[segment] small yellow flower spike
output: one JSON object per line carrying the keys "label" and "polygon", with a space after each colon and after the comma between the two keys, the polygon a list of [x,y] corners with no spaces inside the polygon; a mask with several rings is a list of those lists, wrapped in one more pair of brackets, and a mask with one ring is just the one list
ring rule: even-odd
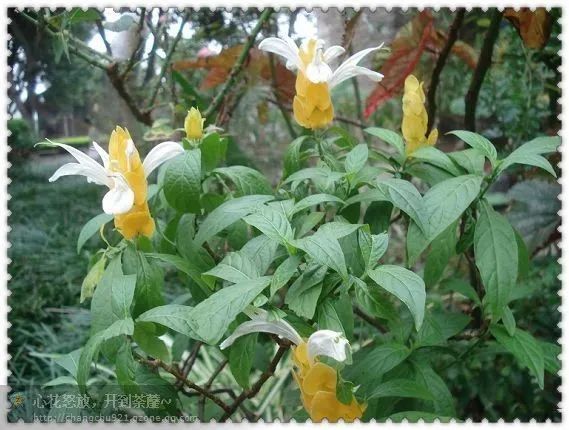
{"label": "small yellow flower spike", "polygon": [[193,107],[189,110],[185,119],[184,126],[186,133],[188,139],[201,139],[203,135],[203,127],[205,120],[202,116],[198,108]]}
{"label": "small yellow flower spike", "polygon": [[[293,111],[296,121],[302,126],[306,128],[313,129],[323,128],[333,121],[334,113],[328,82],[312,83],[300,69],[298,73],[295,86],[296,92],[293,102]],[[317,54],[317,39],[310,39],[306,45],[300,48],[299,53],[300,59],[306,68],[312,62]]]}
{"label": "small yellow flower spike", "polygon": [[356,419],[361,418],[367,405],[360,404],[354,397],[349,405],[341,403],[336,396],[337,377],[336,370],[326,364],[317,361],[313,362],[308,357],[307,342],[303,342],[293,349],[293,360],[298,370],[293,370],[293,375],[301,391],[301,398],[303,405],[313,422],[321,422],[324,418],[331,422],[337,422],[341,419],[347,422],[352,422]]}
{"label": "small yellow flower spike", "polygon": [[428,120],[427,112],[424,105],[425,101],[425,96],[423,88],[423,82],[419,82],[417,78],[413,75],[409,75],[405,80],[404,93],[402,102],[403,108],[402,132],[406,142],[406,154],[409,156],[420,147],[429,146],[434,146],[438,137],[438,131],[434,128],[427,138],[426,136]]}
{"label": "small yellow flower spike", "polygon": [[114,216],[115,226],[126,239],[131,239],[140,234],[150,237],[153,233],[155,229],[155,224],[150,214],[147,199],[147,181],[144,168],[137,150],[127,130],[117,126],[111,135],[109,143],[109,167],[111,171],[122,174],[134,194],[134,203],[132,208],[126,213]]}

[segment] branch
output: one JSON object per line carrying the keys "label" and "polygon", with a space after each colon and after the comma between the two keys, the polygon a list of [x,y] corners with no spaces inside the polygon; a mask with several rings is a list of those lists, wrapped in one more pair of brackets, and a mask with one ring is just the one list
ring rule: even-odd
{"label": "branch", "polygon": [[475,118],[477,104],[479,93],[487,71],[491,65],[493,49],[498,36],[503,12],[496,9],[492,15],[490,24],[485,37],[478,62],[471,81],[470,86],[465,98],[465,116],[464,121],[466,130],[475,131],[476,127]]}
{"label": "branch", "polygon": [[242,51],[230,72],[228,77],[219,93],[215,97],[210,105],[204,113],[204,117],[209,117],[214,112],[218,110],[222,103],[229,89],[233,86],[252,47],[265,22],[267,22],[273,12],[273,8],[268,8],[264,10],[252,32],[248,37]]}
{"label": "branch", "polygon": [[165,58],[163,67],[161,69],[159,77],[151,97],[147,108],[151,111],[162,84],[162,80],[165,75],[166,71],[170,68],[170,64],[171,58],[179,41],[180,41],[184,28],[190,16],[190,12],[188,10],[185,14],[177,34],[169,49],[169,50]]}
{"label": "branch", "polygon": [[110,44],[106,38],[105,31],[101,18],[96,20],[96,25],[100,36],[105,46],[107,54],[108,55],[112,57],[112,49]]}
{"label": "branch", "polygon": [[194,390],[213,401],[215,403],[227,413],[231,410],[229,406],[218,397],[216,396],[208,390],[205,389],[187,379],[174,367],[167,364],[160,360],[150,360],[142,358],[140,361],[145,364],[146,364],[155,368],[159,367],[174,376],[177,380],[182,382],[187,387]]}
{"label": "branch", "polygon": [[386,333],[387,331],[386,327],[379,321],[376,319],[370,316],[364,312],[358,307],[354,307],[354,313],[364,320],[364,321],[378,329],[381,333]]}
{"label": "branch", "polygon": [[137,120],[148,126],[152,126],[152,120],[150,111],[142,111],[137,105],[131,95],[127,92],[124,81],[119,71],[118,63],[113,63],[105,68],[108,76],[112,84]]}
{"label": "branch", "polygon": [[125,69],[122,74],[123,81],[134,66],[137,60],[137,53],[139,52],[143,42],[142,33],[144,27],[146,12],[146,8],[142,7],[141,10],[141,15],[138,26],[137,31],[138,40],[136,46],[132,52],[128,63]]}
{"label": "branch", "polygon": [[458,8],[454,19],[449,29],[446,43],[441,52],[432,73],[431,80],[427,96],[428,116],[428,123],[427,134],[429,133],[433,126],[436,113],[436,93],[442,71],[446,64],[446,62],[454,44],[458,37],[459,30],[464,20],[466,9],[464,8]]}
{"label": "branch", "polygon": [[[216,378],[221,372],[228,363],[228,359],[224,359],[218,366],[204,386],[205,390],[210,390],[213,383]],[[203,418],[205,409],[205,398],[206,397],[202,396],[199,401],[198,406],[198,417],[202,422]],[[235,398],[234,392],[230,392],[234,395],[231,397]]]}
{"label": "branch", "polygon": [[225,414],[220,418],[219,422],[225,422],[239,407],[245,400],[254,397],[260,390],[264,384],[274,373],[278,364],[291,344],[282,343],[270,364],[268,369],[262,374],[254,385],[249,389],[242,392],[229,407]]}
{"label": "branch", "polygon": [[197,358],[200,349],[203,344],[201,341],[197,341],[192,348],[192,350],[186,359],[181,367],[182,376],[186,379],[191,371],[192,368]]}

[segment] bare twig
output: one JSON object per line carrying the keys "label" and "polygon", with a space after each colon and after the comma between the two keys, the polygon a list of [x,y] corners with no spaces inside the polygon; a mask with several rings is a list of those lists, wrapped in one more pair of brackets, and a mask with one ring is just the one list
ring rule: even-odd
{"label": "bare twig", "polygon": [[190,11],[186,12],[180,25],[180,28],[175,38],[170,46],[166,56],[155,86],[148,104],[148,109],[151,110],[153,106],[159,91],[162,85],[162,80],[164,77],[166,72],[170,67],[170,63],[171,59],[176,47],[182,36],[183,30],[190,16]]}
{"label": "bare twig", "polygon": [[480,90],[486,74],[491,64],[493,49],[498,36],[503,12],[496,8],[492,14],[490,24],[485,37],[478,62],[472,77],[471,83],[465,98],[465,116],[464,120],[466,130],[476,131],[476,121],[475,117],[478,98]]}
{"label": "bare twig", "polygon": [[274,373],[278,364],[288,349],[290,344],[282,343],[270,364],[268,369],[263,373],[251,388],[242,392],[229,407],[225,414],[220,418],[219,422],[224,422],[231,417],[231,416],[245,400],[254,397],[260,390],[265,383]]}
{"label": "bare twig", "polygon": [[441,73],[446,64],[446,62],[454,44],[458,37],[459,30],[463,23],[466,10],[465,8],[457,8],[456,15],[450,27],[446,42],[438,57],[437,61],[432,73],[430,84],[427,96],[428,116],[428,126],[427,135],[432,128],[434,123],[436,112],[436,93]]}
{"label": "bare twig", "polygon": [[203,344],[201,341],[196,341],[190,353],[181,367],[182,374],[186,379],[189,374],[197,358],[200,349]]}
{"label": "bare twig", "polygon": [[222,103],[227,93],[234,84],[237,77],[240,73],[244,63],[255,41],[263,26],[268,20],[273,12],[273,8],[267,8],[262,13],[257,23],[248,37],[242,51],[230,72],[221,90],[220,90],[204,113],[204,117],[209,117],[214,112],[218,110]]}
{"label": "bare twig", "polygon": [[141,10],[141,15],[138,26],[137,31],[138,39],[136,47],[132,51],[130,58],[125,69],[122,74],[122,79],[125,79],[128,74],[134,66],[137,60],[137,53],[139,52],[143,42],[142,33],[144,27],[146,12],[146,8],[142,7]]}
{"label": "bare twig", "polygon": [[130,110],[137,120],[149,126],[153,125],[150,111],[141,111],[135,101],[126,89],[124,81],[119,71],[118,65],[117,63],[113,63],[105,69],[110,80],[113,85]]}
{"label": "bare twig", "polygon": [[218,397],[209,391],[194,383],[183,376],[178,369],[174,367],[167,364],[160,360],[150,360],[142,358],[139,360],[143,363],[152,367],[159,367],[174,376],[177,380],[182,382],[185,386],[196,391],[202,395],[210,399],[217,405],[227,413],[231,411],[230,407]]}
{"label": "bare twig", "polygon": [[108,55],[112,57],[112,49],[110,44],[106,38],[105,31],[103,24],[101,19],[97,19],[96,22],[97,28],[100,36],[104,43],[107,54]]}
{"label": "bare twig", "polygon": [[[216,378],[221,372],[227,364],[229,360],[225,359],[218,366],[214,372],[204,386],[205,390],[210,390],[213,383]],[[199,401],[198,406],[198,416],[201,422],[204,415],[205,407],[205,398],[206,397],[202,396]],[[232,390],[231,393],[235,396]]]}

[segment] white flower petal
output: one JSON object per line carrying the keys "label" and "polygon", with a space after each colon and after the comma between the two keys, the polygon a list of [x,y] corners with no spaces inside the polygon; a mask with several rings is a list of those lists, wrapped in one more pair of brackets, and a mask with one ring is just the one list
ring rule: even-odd
{"label": "white flower petal", "polygon": [[287,67],[293,66],[301,70],[303,69],[302,61],[301,61],[298,48],[292,39],[287,37],[282,39],[274,37],[269,37],[260,42],[259,49],[279,55],[283,57],[287,60]]}
{"label": "white flower petal", "polygon": [[319,55],[317,53],[315,60],[309,64],[306,70],[306,75],[309,80],[314,83],[319,83],[328,82],[331,78],[333,74],[331,68],[324,62],[317,59]]}
{"label": "white flower petal", "polygon": [[97,152],[103,163],[103,165],[107,170],[109,167],[110,161],[109,155],[101,146],[97,144],[98,143],[94,141],[92,142],[93,146]]}
{"label": "white flower petal", "polygon": [[127,182],[122,175],[117,174],[112,177],[114,185],[109,192],[107,192],[103,198],[102,204],[104,212],[108,214],[117,215],[126,213],[134,206],[134,193],[130,188]]}
{"label": "white flower petal", "polygon": [[79,150],[69,145],[54,142],[50,142],[52,145],[60,147],[64,149],[70,153],[81,165],[88,169],[89,173],[89,178],[94,182],[100,184],[110,185],[111,183],[108,178],[106,169],[100,164],[90,157]]}
{"label": "white flower petal", "polygon": [[163,163],[171,159],[184,152],[182,145],[179,142],[167,141],[155,146],[146,156],[143,163],[143,168],[147,177],[157,168]]}
{"label": "white flower petal", "polygon": [[268,318],[269,314],[265,311],[259,309],[252,314],[248,313],[252,320],[239,325],[231,335],[220,344],[220,349],[225,349],[234,343],[238,338],[247,334],[258,332],[269,333],[285,338],[297,345],[302,342],[302,339],[293,327],[285,321],[281,319],[273,321],[269,321]]}
{"label": "white flower petal", "polygon": [[327,356],[339,362],[344,362],[347,358],[346,348],[349,348],[349,343],[342,333],[329,330],[318,330],[309,337],[307,344],[307,349],[309,360],[313,361],[316,356]]}
{"label": "white flower petal", "polygon": [[357,65],[364,57],[373,52],[382,48],[383,44],[382,44],[377,47],[365,49],[355,54],[349,58],[336,69],[333,74],[329,83],[331,89],[344,81],[358,75],[365,75],[375,80],[379,80],[384,76],[378,73],[362,67],[358,67]]}
{"label": "white flower petal", "polygon": [[345,49],[341,46],[337,45],[333,46],[332,46],[325,50],[323,57],[324,62],[328,63],[330,62],[339,56],[345,53]]}
{"label": "white flower petal", "polygon": [[79,175],[87,177],[88,182],[92,182],[101,185],[106,185],[108,186],[112,184],[107,177],[105,182],[100,182],[99,179],[98,171],[93,171],[91,167],[83,164],[75,163],[66,163],[58,169],[54,173],[49,179],[49,182],[53,182],[63,176]]}

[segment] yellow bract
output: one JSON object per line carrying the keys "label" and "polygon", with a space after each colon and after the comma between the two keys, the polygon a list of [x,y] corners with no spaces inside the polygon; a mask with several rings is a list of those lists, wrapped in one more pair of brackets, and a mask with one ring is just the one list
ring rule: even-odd
{"label": "yellow bract", "polygon": [[425,95],[423,89],[423,83],[418,81],[415,76],[409,75],[405,81],[403,100],[402,103],[403,109],[402,132],[406,142],[406,152],[407,156],[411,155],[417,149],[424,146],[434,146],[438,137],[438,131],[434,128],[427,138],[426,136],[428,120],[427,112],[424,105],[425,101]]}
{"label": "yellow bract", "polygon": [[201,139],[203,135],[203,126],[206,118],[202,118],[200,111],[197,108],[193,107],[189,110],[185,119],[184,126],[186,133],[188,139]]}
{"label": "yellow bract", "polygon": [[[334,111],[331,99],[328,83],[314,83],[309,80],[302,71],[299,70],[296,81],[296,94],[293,101],[293,110],[295,119],[301,126],[312,129],[316,129],[324,127],[330,123],[333,119]],[[311,39],[304,48],[300,48],[299,56],[306,67],[310,64],[316,54],[316,46],[317,42],[315,39]]]}
{"label": "yellow bract", "polygon": [[125,214],[117,215],[114,217],[115,226],[126,239],[131,239],[140,234],[150,237],[153,233],[155,228],[154,222],[150,214],[147,199],[147,182],[145,172],[137,150],[133,143],[128,130],[116,126],[116,128],[111,135],[109,145],[109,167],[111,171],[122,174],[134,194],[134,204],[131,210]]}
{"label": "yellow bract", "polygon": [[293,361],[298,369],[293,372],[294,377],[298,384],[301,392],[301,397],[303,405],[313,422],[319,422],[326,418],[329,422],[336,422],[342,419],[348,423],[360,418],[365,410],[365,405],[359,404],[355,397],[349,405],[344,404],[339,401],[336,396],[337,377],[336,370],[329,366],[321,362],[311,362],[308,356],[307,345],[304,341],[293,350]]}

